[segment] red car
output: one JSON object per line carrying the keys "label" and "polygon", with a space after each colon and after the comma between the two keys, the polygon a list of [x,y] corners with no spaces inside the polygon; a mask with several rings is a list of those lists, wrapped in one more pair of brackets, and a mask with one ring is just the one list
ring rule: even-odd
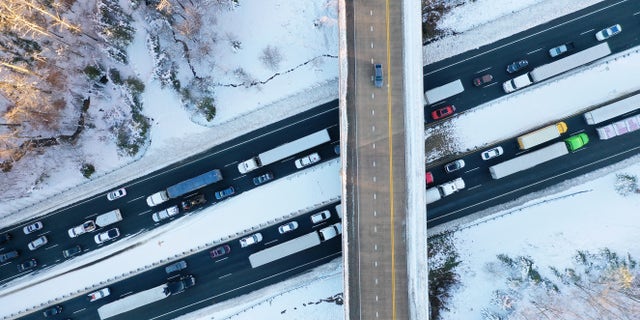
{"label": "red car", "polygon": [[482,76],[475,78],[473,81],[474,86],[478,87],[490,82],[494,79],[493,78],[491,74],[486,74]]}
{"label": "red car", "polygon": [[433,111],[432,111],[431,115],[434,120],[437,120],[451,115],[456,111],[455,106],[451,105],[438,109]]}
{"label": "red car", "polygon": [[434,180],[433,176],[431,172],[426,172],[426,185],[428,185],[434,182]]}

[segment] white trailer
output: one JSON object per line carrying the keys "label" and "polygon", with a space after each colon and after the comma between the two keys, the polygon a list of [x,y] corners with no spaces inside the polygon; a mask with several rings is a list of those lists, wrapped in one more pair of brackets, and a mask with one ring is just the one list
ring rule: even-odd
{"label": "white trailer", "polygon": [[424,95],[425,97],[426,104],[429,105],[445,99],[453,96],[463,92],[464,88],[460,79],[459,79],[446,84],[426,91]]}
{"label": "white trailer", "polygon": [[307,249],[311,248],[320,244],[321,240],[317,232],[315,231],[296,238],[254,253],[249,256],[249,259],[252,269],[266,264]]}
{"label": "white trailer", "polygon": [[456,179],[437,186],[427,189],[425,194],[426,202],[427,204],[432,203],[442,198],[452,194],[460,190],[465,188],[465,184],[463,178],[458,178]]}
{"label": "white trailer", "polygon": [[602,127],[596,128],[600,139],[605,140],[639,130],[640,128],[640,116],[636,115],[637,116],[632,116]]}
{"label": "white trailer", "polygon": [[525,150],[543,143],[559,137],[563,133],[567,132],[568,128],[565,122],[558,122],[558,123],[544,127],[542,128],[518,137],[517,140],[520,149]]}
{"label": "white trailer", "polygon": [[511,159],[489,167],[490,173],[493,179],[499,179],[504,177],[521,171],[526,170],[543,163],[559,157],[568,154],[568,150],[565,142],[558,142],[546,147]]}
{"label": "white trailer", "polygon": [[237,167],[240,173],[244,174],[261,167],[278,161],[330,141],[330,137],[328,131],[325,129],[284,144],[262,153],[257,156],[242,162]]}
{"label": "white trailer", "polygon": [[98,308],[98,314],[102,320],[122,314],[141,307],[148,304],[161,300],[169,296],[169,292],[164,291],[167,286],[168,285],[164,284],[157,287],[136,293],[130,295],[123,298],[104,305]]}
{"label": "white trailer", "polygon": [[589,48],[555,61],[535,68],[529,73],[533,82],[537,82],[545,80],[570,70],[584,65],[611,54],[611,51],[607,42],[605,42]]}
{"label": "white trailer", "polygon": [[584,117],[587,124],[594,125],[611,119],[629,112],[631,112],[640,108],[640,94],[639,94],[615,102],[590,111],[585,113]]}
{"label": "white trailer", "polygon": [[104,227],[106,226],[123,220],[122,214],[121,213],[119,209],[116,209],[97,216],[95,222],[95,224],[99,226],[100,227]]}

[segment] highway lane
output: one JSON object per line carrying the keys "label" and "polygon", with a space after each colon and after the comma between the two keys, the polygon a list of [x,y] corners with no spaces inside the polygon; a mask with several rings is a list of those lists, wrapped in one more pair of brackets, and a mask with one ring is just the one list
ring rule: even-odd
{"label": "highway lane", "polygon": [[[502,83],[536,67],[554,61],[548,54],[548,49],[572,40],[576,46],[575,51],[583,50],[599,43],[595,38],[595,32],[617,23],[621,24],[623,32],[608,40],[613,53],[623,51],[640,43],[638,28],[640,28],[640,1],[605,1],[516,34],[496,42],[423,67],[425,91],[457,79],[461,79],[465,88],[465,92],[440,102],[425,107],[425,123],[433,122],[430,116],[431,111],[445,105],[454,104],[458,113],[507,94],[502,89]],[[529,67],[521,72],[511,75],[506,72],[506,65],[518,59],[528,59]],[[475,88],[472,84],[472,79],[488,72],[494,76],[493,82],[480,88]]]}
{"label": "highway lane", "polygon": [[[153,228],[156,224],[151,219],[151,213],[179,203],[181,199],[174,199],[154,208],[148,207],[145,200],[147,196],[166,187],[218,167],[222,172],[224,180],[202,189],[210,206],[214,201],[213,193],[230,185],[234,186],[238,193],[255,187],[250,179],[267,171],[272,171],[277,179],[297,171],[293,163],[296,157],[292,157],[242,176],[237,170],[236,164],[282,143],[325,128],[329,129],[331,142],[313,149],[319,152],[323,161],[337,157],[333,149],[339,140],[337,100],[322,105],[305,112],[224,143],[214,148],[126,184],[127,196],[112,202],[107,200],[105,194],[100,194],[78,202],[34,220],[0,230],[0,234],[8,232],[14,237],[8,242],[0,245],[0,253],[17,249],[21,254],[19,258],[0,265],[0,281],[10,280],[18,276],[16,268],[16,264],[31,258],[36,258],[39,264],[37,271],[63,261],[62,250],[77,244],[81,246],[85,252],[111,243],[96,245],[93,238],[102,229],[71,239],[67,234],[68,229],[100,214],[118,208],[122,211],[124,220],[106,228],[118,227],[123,237]],[[50,241],[47,245],[33,252],[27,250],[27,243],[41,235],[46,235]],[[22,233],[22,227],[37,220],[43,222],[45,228],[28,236]],[[309,150],[300,154],[302,156],[313,151]]]}
{"label": "highway lane", "polygon": [[426,169],[433,172],[436,180],[435,185],[451,180],[459,176],[465,180],[466,188],[461,191],[428,205],[428,226],[432,227],[473,213],[500,204],[517,199],[528,194],[550,187],[568,179],[576,177],[618,162],[640,153],[640,132],[634,132],[608,140],[600,140],[595,129],[634,114],[640,114],[640,109],[594,126],[587,125],[581,114],[562,120],[567,123],[570,130],[559,138],[533,148],[529,151],[535,150],[582,132],[587,133],[590,139],[589,143],[577,151],[532,168],[498,180],[492,179],[488,170],[488,166],[507,160],[523,153],[517,146],[515,138],[499,143],[505,150],[505,154],[497,158],[487,161],[481,161],[479,152],[471,153],[463,157],[467,165],[460,171],[450,174],[446,174],[441,166],[433,167]]}
{"label": "highway lane", "polygon": [[[177,274],[193,274],[196,280],[196,285],[182,293],[168,297],[157,302],[111,318],[115,320],[142,319],[172,319],[176,317],[219,302],[239,296],[286,279],[341,256],[341,242],[339,237],[328,240],[317,246],[269,264],[253,269],[247,260],[250,254],[327,226],[340,221],[335,208],[336,203],[332,203],[308,213],[258,231],[262,233],[264,239],[259,243],[244,248],[240,247],[239,241],[235,239],[227,243],[232,248],[229,254],[212,259],[209,254],[209,250],[204,250],[182,259],[188,263],[187,268],[171,275],[166,274],[163,265],[114,284],[107,285],[112,295],[90,303],[84,295],[61,303],[64,312],[61,317],[70,317],[74,319],[99,319],[97,309],[103,305],[129,295],[164,284],[168,278],[173,278]],[[325,209],[330,210],[332,215],[330,219],[321,223],[313,224],[310,219],[310,215]],[[282,236],[277,230],[278,226],[294,220],[299,223],[299,228]],[[41,310],[19,319],[41,319]]]}

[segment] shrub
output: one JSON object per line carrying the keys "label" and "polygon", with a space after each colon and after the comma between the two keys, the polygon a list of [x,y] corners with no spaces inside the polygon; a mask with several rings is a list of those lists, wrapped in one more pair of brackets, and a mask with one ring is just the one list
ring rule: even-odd
{"label": "shrub", "polygon": [[90,178],[91,175],[95,172],[95,168],[92,164],[88,163],[83,163],[81,168],[80,170],[82,174],[85,178]]}
{"label": "shrub", "polygon": [[86,66],[83,71],[91,80],[95,80],[102,75],[102,71],[99,67],[88,65],[90,66]]}
{"label": "shrub", "polygon": [[216,109],[213,103],[213,99],[209,97],[206,97],[200,101],[197,105],[197,108],[202,112],[203,112],[207,121],[212,121],[216,114]]}

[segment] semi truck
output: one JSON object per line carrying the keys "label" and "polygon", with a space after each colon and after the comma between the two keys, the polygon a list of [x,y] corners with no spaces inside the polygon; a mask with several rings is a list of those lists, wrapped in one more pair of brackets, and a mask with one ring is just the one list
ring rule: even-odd
{"label": "semi truck", "polygon": [[252,158],[238,164],[237,168],[240,173],[245,174],[266,165],[271,164],[288,157],[330,141],[330,137],[328,131],[325,129],[279,146],[264,152]]}
{"label": "semi truck", "polygon": [[429,204],[434,202],[465,188],[465,184],[463,178],[458,178],[456,179],[437,186],[427,189],[426,190],[425,199],[426,197],[426,203]]}
{"label": "semi truck", "polygon": [[281,259],[285,257],[316,246],[322,242],[317,231],[315,231],[299,237],[265,249],[254,253],[249,256],[249,261],[253,269],[271,262]]}
{"label": "semi truck", "polygon": [[464,88],[460,79],[459,79],[446,84],[426,91],[424,95],[426,104],[429,105],[440,101],[458,94],[463,92]]}
{"label": "semi truck", "polygon": [[576,53],[555,61],[535,68],[530,72],[507,81],[503,83],[503,90],[508,93],[521,89],[535,83],[551,78],[560,74],[584,65],[611,54],[610,48],[607,42],[605,42],[600,44]]}
{"label": "semi truck", "polygon": [[215,169],[208,172],[173,185],[164,190],[155,193],[147,197],[146,201],[149,206],[153,207],[169,200],[169,199],[176,198],[206,186],[224,180],[219,169]]}
{"label": "semi truck", "polygon": [[615,102],[587,112],[583,115],[587,124],[594,125],[611,119],[636,110],[636,109],[640,108],[640,94],[639,94]]}
{"label": "semi truck", "polygon": [[489,167],[489,171],[493,179],[499,179],[518,172],[532,168],[538,165],[565,155],[582,147],[589,142],[589,139],[585,132],[571,137],[564,141],[555,143],[549,146],[543,148],[511,159]]}
{"label": "semi truck", "polygon": [[559,137],[568,130],[568,128],[565,122],[558,122],[558,123],[551,125],[545,127],[523,135],[517,138],[518,145],[521,150],[525,150],[535,146]]}
{"label": "semi truck", "polygon": [[119,209],[116,209],[97,216],[95,220],[95,224],[100,227],[104,227],[115,223],[123,220],[122,214],[121,213]]}
{"label": "semi truck", "polygon": [[640,116],[635,115],[602,127],[596,128],[596,130],[601,140],[605,140],[632,132],[637,131],[640,127]]}
{"label": "semi truck", "polygon": [[161,300],[171,295],[177,294],[187,289],[195,284],[195,278],[191,275],[181,276],[180,279],[172,280],[162,285],[146,290],[126,296],[120,299],[106,304],[98,308],[98,312],[100,319],[104,320],[130,311]]}

